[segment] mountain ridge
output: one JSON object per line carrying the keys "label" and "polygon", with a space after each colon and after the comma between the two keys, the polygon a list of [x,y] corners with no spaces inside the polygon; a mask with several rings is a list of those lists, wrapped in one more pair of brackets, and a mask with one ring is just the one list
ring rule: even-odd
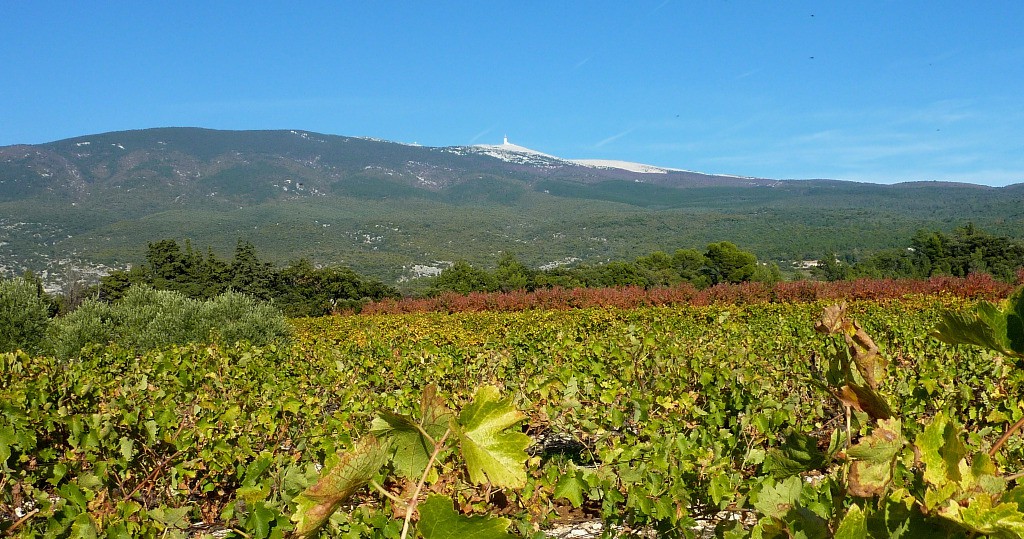
{"label": "mountain ridge", "polygon": [[[88,265],[137,263],[146,243],[169,237],[187,238],[225,254],[239,238],[250,240],[272,260],[283,261],[305,256],[319,263],[340,263],[393,283],[411,276],[409,268],[460,259],[487,264],[503,252],[515,252],[534,267],[570,259],[591,263],[638,256],[654,250],[701,246],[710,241],[731,240],[767,259],[790,260],[819,257],[825,249],[841,252],[892,247],[921,227],[949,229],[969,220],[994,231],[1019,236],[1024,228],[1024,186],[993,187],[942,182],[917,182],[889,185],[829,180],[779,180],[718,175],[621,162],[579,163],[513,144],[433,147],[299,130],[226,131],[182,126],[91,134],[42,144],[0,146],[0,272],[11,274],[27,269],[56,272],[55,259]],[[651,168],[639,171],[615,167]]]}

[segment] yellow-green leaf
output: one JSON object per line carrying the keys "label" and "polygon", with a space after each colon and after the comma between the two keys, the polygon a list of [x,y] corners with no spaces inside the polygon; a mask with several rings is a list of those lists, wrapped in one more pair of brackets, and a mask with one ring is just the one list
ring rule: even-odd
{"label": "yellow-green leaf", "polygon": [[835,533],[834,539],[861,539],[867,536],[867,527],[865,515],[859,506],[853,505],[843,519]]}
{"label": "yellow-green leaf", "polygon": [[524,465],[528,458],[525,450],[531,443],[530,437],[510,429],[525,419],[524,415],[513,407],[510,398],[500,399],[498,389],[492,386],[483,386],[477,392],[472,403],[464,408],[458,418],[460,444],[471,481],[478,484],[490,483],[495,486],[517,488],[523,487],[527,479]]}

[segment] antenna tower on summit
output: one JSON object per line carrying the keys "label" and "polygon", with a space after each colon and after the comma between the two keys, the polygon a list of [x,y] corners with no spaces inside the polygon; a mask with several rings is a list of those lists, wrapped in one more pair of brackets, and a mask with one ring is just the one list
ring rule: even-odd
{"label": "antenna tower on summit", "polygon": [[509,145],[511,143],[509,143],[507,135],[504,136],[503,144],[505,145]]}

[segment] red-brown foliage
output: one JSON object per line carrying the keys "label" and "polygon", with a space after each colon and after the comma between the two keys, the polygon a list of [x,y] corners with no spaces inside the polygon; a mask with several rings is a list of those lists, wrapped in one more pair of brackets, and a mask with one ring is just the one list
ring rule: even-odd
{"label": "red-brown foliage", "polygon": [[[986,274],[973,274],[965,278],[943,276],[926,279],[863,279],[836,282],[802,281],[783,282],[772,285],[761,283],[720,284],[701,291],[686,283],[677,286],[648,289],[639,287],[567,289],[561,288],[540,289],[530,292],[524,290],[496,293],[473,293],[466,295],[446,293],[434,298],[414,298],[392,299],[366,304],[362,309],[362,314],[389,314],[423,312],[518,311],[536,309],[560,310],[593,307],[634,308],[644,306],[777,303],[797,303],[821,300],[873,300],[896,299],[910,295],[930,295],[947,294],[963,298],[996,300],[1010,295],[1015,285],[998,281]],[[1018,275],[1018,283],[1024,283],[1024,269]]]}

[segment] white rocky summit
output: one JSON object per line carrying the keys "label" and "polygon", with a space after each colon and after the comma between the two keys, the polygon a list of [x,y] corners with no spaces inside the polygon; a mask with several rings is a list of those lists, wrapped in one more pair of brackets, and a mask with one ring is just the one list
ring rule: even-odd
{"label": "white rocky summit", "polygon": [[481,144],[465,147],[458,147],[446,149],[455,153],[476,153],[490,156],[508,162],[538,166],[556,166],[573,165],[591,168],[616,169],[645,174],[665,174],[671,172],[688,172],[682,169],[677,169],[624,161],[600,159],[565,159],[509,142],[508,136],[504,136],[502,144],[496,145]]}

